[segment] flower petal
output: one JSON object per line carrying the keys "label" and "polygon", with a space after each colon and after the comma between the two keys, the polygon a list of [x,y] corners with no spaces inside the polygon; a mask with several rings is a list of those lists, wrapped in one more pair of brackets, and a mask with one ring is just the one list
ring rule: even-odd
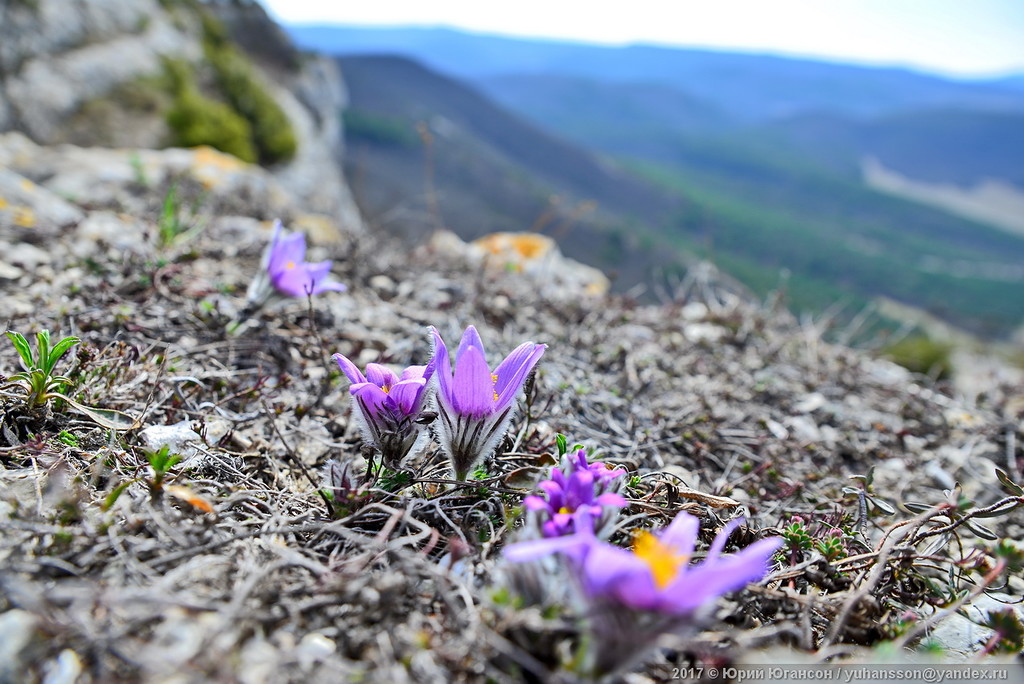
{"label": "flower petal", "polygon": [[[291,267],[287,266],[278,272],[271,272],[271,280],[275,288],[283,294],[293,297],[304,297],[308,294],[312,294],[315,282],[303,264],[299,263]],[[293,264],[290,260],[287,264]]]}
{"label": "flower petal", "polygon": [[367,415],[365,416],[368,421],[376,422],[384,406],[388,396],[378,385],[369,382],[351,385],[350,390],[352,396],[356,398],[361,407],[365,407]]}
{"label": "flower petal", "polygon": [[404,369],[399,378],[400,381],[418,379],[430,380],[426,374],[427,366],[419,365],[413,365]]}
{"label": "flower petal", "polygon": [[611,492],[607,492],[596,497],[595,502],[601,506],[614,507],[623,507],[627,506],[627,500],[619,494]]}
{"label": "flower petal", "polygon": [[452,368],[449,353],[437,329],[432,326],[429,329],[434,341],[434,351],[431,362],[438,377],[439,397],[453,410],[457,410],[452,393]]}
{"label": "flower petal", "polygon": [[611,594],[620,585],[627,597],[635,588],[646,597],[648,585],[650,589],[654,588],[653,579],[648,565],[633,553],[607,543],[594,543],[583,567],[585,585],[592,594]]}
{"label": "flower petal", "polygon": [[466,328],[460,341],[460,344],[456,352],[455,358],[457,367],[460,359],[467,349],[473,347],[477,348],[486,360],[486,355],[482,341],[475,327],[471,325]]}
{"label": "flower petal", "polygon": [[393,371],[380,364],[374,363],[369,363],[366,367],[366,380],[382,388],[389,388],[398,382],[398,378]]}
{"label": "flower petal", "polygon": [[268,266],[268,271],[272,277],[296,268],[304,261],[306,249],[305,236],[300,232],[287,235],[281,235],[280,224],[276,225]]}
{"label": "flower petal", "polygon": [[419,378],[408,380],[402,380],[391,386],[388,396],[401,413],[407,416],[414,417],[422,407],[422,399],[426,386],[426,380]]}
{"label": "flower petal", "polygon": [[352,361],[340,353],[337,353],[332,356],[336,361],[341,369],[349,379],[351,383],[360,383],[367,382],[366,378],[359,370]]}
{"label": "flower petal", "polygon": [[689,557],[693,555],[699,527],[699,518],[681,511],[670,524],[659,536],[661,542],[673,548],[677,555]]}
{"label": "flower petal", "polygon": [[503,406],[512,402],[524,383],[527,377],[546,350],[546,345],[538,345],[528,342],[521,345],[511,352],[508,357],[499,364],[494,373],[497,377],[494,390],[498,395],[497,405]]}
{"label": "flower petal", "polygon": [[492,413],[495,407],[494,394],[494,384],[482,350],[474,346],[469,346],[457,359],[453,384],[453,395],[457,399],[456,406],[459,413],[479,417]]}
{"label": "flower petal", "polygon": [[543,510],[547,510],[549,506],[547,501],[540,497],[535,495],[529,495],[524,498],[523,502],[525,509],[536,511]]}
{"label": "flower petal", "polygon": [[577,534],[519,542],[506,546],[503,551],[505,558],[513,562],[522,562],[535,560],[556,553],[562,553],[577,559],[583,558],[594,544],[594,538]]}
{"label": "flower petal", "polygon": [[737,554],[702,563],[686,569],[665,589],[661,609],[665,612],[679,614],[693,611],[723,594],[743,588],[747,583],[762,580],[768,572],[770,559],[782,544],[781,538],[775,537],[759,541]]}
{"label": "flower petal", "polygon": [[327,279],[332,265],[332,261],[325,261],[314,263],[303,263],[312,284],[310,294],[318,294],[325,291],[343,291],[347,289],[346,285]]}

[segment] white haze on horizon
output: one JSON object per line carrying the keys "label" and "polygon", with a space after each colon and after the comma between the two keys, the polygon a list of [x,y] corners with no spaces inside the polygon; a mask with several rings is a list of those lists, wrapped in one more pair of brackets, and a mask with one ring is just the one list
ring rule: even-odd
{"label": "white haze on horizon", "polygon": [[320,0],[261,0],[274,17],[285,24],[329,23],[374,26],[443,26],[470,31],[518,37],[557,39],[615,45],[639,43],[745,52],[757,52],[868,65],[906,67],[961,78],[996,77],[1013,73],[1024,74],[1024,0],[714,0],[632,0],[628,3],[602,6],[571,0],[520,0],[510,12],[508,4],[461,0],[358,2],[324,2]]}

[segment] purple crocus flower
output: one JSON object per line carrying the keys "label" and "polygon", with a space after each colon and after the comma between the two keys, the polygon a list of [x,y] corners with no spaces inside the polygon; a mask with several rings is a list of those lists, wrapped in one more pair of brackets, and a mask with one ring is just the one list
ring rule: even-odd
{"label": "purple crocus flower", "polygon": [[275,221],[267,269],[272,284],[278,292],[291,297],[302,297],[327,291],[344,291],[347,286],[327,279],[332,265],[331,261],[312,263],[304,261],[306,250],[305,235],[300,232],[282,236],[282,226],[280,221]]}
{"label": "purple crocus flower", "polygon": [[[547,497],[532,495],[525,497],[524,506],[534,515],[543,537],[559,537],[576,532],[576,520],[582,515],[587,515],[599,531],[608,529],[615,518],[613,511],[627,505],[625,498],[616,492],[604,491],[606,485],[598,480],[590,466],[573,470],[567,474],[557,468],[552,469],[551,478],[537,484]],[[606,472],[610,472],[603,465],[594,463]]]}
{"label": "purple crocus flower", "polygon": [[492,371],[487,363],[483,344],[474,326],[468,326],[465,331],[455,355],[454,373],[448,350],[436,329],[430,328],[435,344],[434,360],[437,372],[436,400],[438,419],[435,423],[438,441],[450,458],[456,478],[461,482],[478,462],[492,453],[512,418],[517,397],[527,378],[545,351],[546,345],[527,342],[518,346]]}
{"label": "purple crocus flower", "polygon": [[588,608],[588,625],[592,639],[587,670],[598,676],[620,671],[654,645],[661,634],[681,631],[697,622],[702,614],[712,607],[717,597],[764,578],[769,570],[771,558],[783,543],[781,538],[775,537],[758,541],[736,554],[727,556],[721,554],[728,537],[741,521],[733,521],[718,535],[701,563],[690,565],[699,529],[699,519],[682,511],[660,535],[642,531],[635,537],[633,550],[627,550],[598,540],[594,535],[590,518],[585,514],[577,517],[577,532],[573,535],[524,541],[508,546],[503,553],[512,562],[532,561],[553,554],[563,555]]}
{"label": "purple crocus flower", "polygon": [[284,236],[281,221],[275,221],[271,242],[264,254],[260,272],[250,286],[247,297],[250,304],[255,307],[261,306],[275,293],[288,297],[303,297],[327,291],[343,291],[347,289],[345,285],[327,279],[332,265],[331,261],[312,263],[305,261],[306,247],[305,236],[301,231]]}
{"label": "purple crocus flower", "polygon": [[774,537],[758,541],[734,556],[722,556],[721,552],[729,535],[743,520],[734,520],[717,536],[702,563],[690,566],[699,527],[699,519],[682,511],[659,536],[645,531],[635,537],[633,550],[628,550],[600,541],[594,536],[591,522],[583,517],[574,536],[526,541],[511,545],[504,552],[511,561],[524,561],[560,552],[570,557],[587,596],[610,599],[625,608],[679,616],[693,614],[722,594],[741,588],[749,582],[762,579],[767,573],[770,559],[782,544],[782,538]]}
{"label": "purple crocus flower", "polygon": [[586,450],[581,448],[565,456],[565,463],[562,470],[567,474],[579,471],[588,471],[594,476],[595,485],[600,492],[609,491],[618,487],[622,482],[621,478],[626,475],[626,470],[622,468],[617,468],[599,461],[588,464]]}
{"label": "purple crocus flower", "polygon": [[351,382],[350,392],[365,439],[380,452],[384,463],[390,467],[398,467],[414,447],[424,427],[420,421],[427,395],[427,387],[433,372],[433,363],[426,366],[409,366],[398,376],[383,365],[373,363],[367,364],[365,377],[347,357],[339,353],[332,355]]}

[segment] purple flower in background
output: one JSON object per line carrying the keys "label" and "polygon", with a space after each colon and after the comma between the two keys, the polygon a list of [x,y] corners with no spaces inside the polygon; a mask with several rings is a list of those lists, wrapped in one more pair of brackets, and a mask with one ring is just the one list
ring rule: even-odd
{"label": "purple flower in background", "polygon": [[[616,516],[617,509],[627,505],[625,498],[616,492],[605,491],[606,483],[599,481],[591,468],[598,465],[604,472],[611,472],[602,464],[595,463],[591,466],[572,470],[568,475],[558,468],[552,468],[551,479],[540,482],[538,486],[544,493],[546,497],[531,495],[524,498],[524,506],[535,515],[543,537],[558,537],[576,532],[576,520],[582,515],[588,515],[588,523],[600,530],[608,529]],[[587,464],[584,455],[582,463]]]}
{"label": "purple flower in background", "polygon": [[408,367],[399,376],[384,366],[374,363],[367,364],[365,377],[348,358],[341,354],[333,354],[334,359],[351,382],[350,392],[365,439],[380,452],[384,463],[390,467],[397,467],[413,448],[422,431],[423,425],[419,421],[426,400],[428,383],[433,373],[433,365]]}
{"label": "purple flower in background", "polygon": [[284,235],[280,221],[275,221],[271,242],[264,254],[260,272],[250,286],[247,298],[251,305],[259,306],[266,302],[275,292],[286,297],[303,297],[327,291],[345,291],[346,285],[327,279],[332,265],[331,261],[312,263],[305,261],[306,247],[305,236],[300,232]]}
{"label": "purple flower in background", "polygon": [[437,380],[436,400],[438,419],[435,423],[438,441],[450,458],[456,478],[461,481],[480,460],[490,455],[503,435],[512,417],[518,394],[530,373],[545,351],[546,345],[527,342],[517,346],[492,372],[487,363],[483,344],[474,326],[468,326],[465,331],[455,355],[454,373],[448,350],[436,329],[430,329],[434,339]]}
{"label": "purple flower in background", "polygon": [[588,463],[585,448],[579,448],[574,452],[566,455],[562,471],[567,474],[582,471],[589,471],[595,479],[595,487],[601,492],[609,491],[617,488],[623,480],[619,479],[626,475],[626,470],[622,468],[617,468],[601,462]]}
{"label": "purple flower in background", "polygon": [[332,261],[313,263],[304,261],[306,250],[305,237],[303,233],[298,233],[282,236],[282,224],[276,220],[271,244],[267,269],[271,282],[275,289],[286,296],[301,297],[326,291],[344,291],[347,286],[326,279],[331,269]]}
{"label": "purple flower in background", "polygon": [[512,562],[532,561],[556,553],[568,558],[567,566],[588,607],[589,628],[592,638],[587,668],[592,674],[601,675],[619,671],[654,645],[659,634],[679,631],[694,624],[719,596],[765,578],[771,558],[784,542],[777,537],[760,540],[735,555],[720,555],[728,537],[741,521],[733,521],[716,537],[703,562],[691,566],[699,525],[698,518],[682,512],[659,535],[641,531],[635,538],[633,550],[628,550],[597,540],[589,516],[585,514],[577,518],[577,532],[573,535],[524,541],[508,546],[503,553]]}

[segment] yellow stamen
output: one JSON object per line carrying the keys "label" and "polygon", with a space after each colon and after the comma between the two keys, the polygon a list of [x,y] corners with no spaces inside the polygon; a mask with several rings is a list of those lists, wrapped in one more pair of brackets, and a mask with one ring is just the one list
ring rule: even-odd
{"label": "yellow stamen", "polygon": [[[491,377],[492,381],[492,385],[496,385],[498,378],[498,374],[492,374]],[[493,393],[493,399],[496,403],[499,398],[497,391],[495,390]]]}
{"label": "yellow stamen", "polygon": [[643,531],[637,534],[634,539],[633,553],[649,566],[656,584],[659,589],[666,587],[678,576],[681,567],[685,565],[689,559],[685,554],[678,554],[675,548],[662,542],[650,532]]}
{"label": "yellow stamen", "polygon": [[288,261],[286,264],[286,269],[291,270],[295,268],[297,264],[293,261]]}
{"label": "yellow stamen", "polygon": [[567,507],[563,506],[558,511],[559,514],[567,514],[572,512]]}

